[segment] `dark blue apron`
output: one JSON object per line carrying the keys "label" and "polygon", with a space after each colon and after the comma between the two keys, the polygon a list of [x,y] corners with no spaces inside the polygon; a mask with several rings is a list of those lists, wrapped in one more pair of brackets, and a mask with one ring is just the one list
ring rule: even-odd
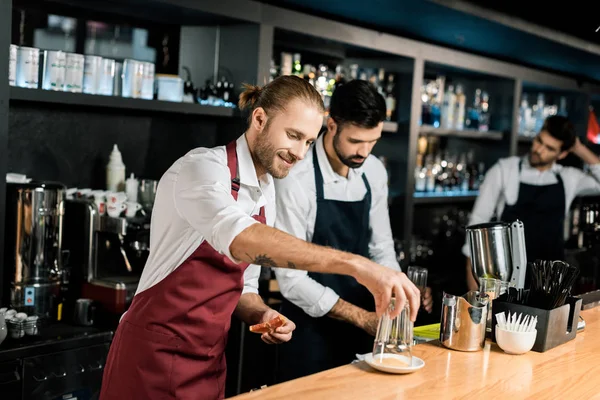
{"label": "dark blue apron", "polygon": [[[356,353],[367,353],[372,351],[374,338],[355,326],[329,317],[314,318],[284,298],[280,312],[294,321],[297,327],[290,342],[280,345],[278,349],[279,366],[277,380],[281,382],[351,363],[355,358]],[[362,176],[367,192],[362,200],[353,202],[324,199],[323,180],[315,148],[313,158],[317,203],[317,212],[312,243],[322,245],[364,256],[369,257],[368,247],[371,236],[370,222],[371,188],[363,172]],[[369,311],[376,311],[373,297],[367,289],[350,276],[308,272],[310,277],[333,290],[344,300]]]}
{"label": "dark blue apron", "polygon": [[[563,235],[566,199],[563,181],[560,174],[555,174],[557,178],[557,183],[543,186],[520,183],[518,199],[514,205],[506,206],[500,219],[505,222],[512,222],[518,219],[523,222],[525,236],[527,261],[532,262],[537,259],[546,260],[564,260],[564,242]],[[521,172],[521,161],[518,168]]]}

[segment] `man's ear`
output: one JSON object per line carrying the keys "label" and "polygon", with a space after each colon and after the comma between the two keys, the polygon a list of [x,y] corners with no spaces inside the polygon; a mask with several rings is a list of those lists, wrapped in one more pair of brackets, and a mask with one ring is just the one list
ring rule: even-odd
{"label": "man's ear", "polygon": [[268,118],[268,117],[265,111],[262,107],[259,107],[255,108],[252,114],[252,125],[258,132],[262,132],[262,131],[266,125]]}
{"label": "man's ear", "polygon": [[557,160],[561,160],[565,158],[569,153],[568,149],[567,151],[562,151],[559,155],[557,159]]}
{"label": "man's ear", "polygon": [[327,118],[327,124],[326,122],[328,132],[330,132],[334,135],[337,131],[337,126],[338,126],[334,119],[330,117]]}

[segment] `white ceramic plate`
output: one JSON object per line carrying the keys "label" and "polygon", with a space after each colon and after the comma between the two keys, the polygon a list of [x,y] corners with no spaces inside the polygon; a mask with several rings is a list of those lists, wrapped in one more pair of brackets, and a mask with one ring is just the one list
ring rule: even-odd
{"label": "white ceramic plate", "polygon": [[[373,368],[383,372],[399,374],[404,374],[411,373],[420,369],[424,367],[425,363],[423,360],[415,356],[412,356],[412,362],[410,366],[404,367],[400,367],[387,364],[383,364],[379,362],[374,360],[372,353],[368,353],[364,359],[367,364]],[[397,355],[391,354],[384,354],[382,358],[394,358],[404,362],[408,363],[408,358],[404,356]],[[378,359],[381,356],[377,356]]]}

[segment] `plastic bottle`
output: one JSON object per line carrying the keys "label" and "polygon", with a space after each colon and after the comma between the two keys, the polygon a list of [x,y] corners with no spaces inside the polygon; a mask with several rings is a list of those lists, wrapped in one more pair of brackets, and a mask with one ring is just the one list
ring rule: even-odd
{"label": "plastic bottle", "polygon": [[113,149],[110,155],[109,163],[107,164],[106,175],[107,190],[115,192],[123,191],[125,187],[125,166],[122,160],[121,154],[116,144],[114,144]]}
{"label": "plastic bottle", "polygon": [[138,179],[135,178],[133,173],[131,173],[129,178],[125,181],[127,200],[130,202],[137,202],[139,184]]}

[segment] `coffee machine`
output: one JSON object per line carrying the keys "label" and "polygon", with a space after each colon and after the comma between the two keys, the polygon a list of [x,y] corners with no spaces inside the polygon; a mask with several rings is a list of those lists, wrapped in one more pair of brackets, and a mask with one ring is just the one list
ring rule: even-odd
{"label": "coffee machine", "polygon": [[5,219],[5,248],[2,304],[31,315],[35,315],[43,319],[56,318],[61,311],[63,282],[67,279],[63,265],[62,237],[64,206],[66,188],[63,184],[56,182],[33,181],[28,183],[7,183]]}
{"label": "coffee machine", "polygon": [[128,308],[134,295],[149,252],[149,222],[146,217],[136,218],[116,218],[98,214],[98,208],[92,199],[84,198],[66,199],[65,206],[65,223],[64,246],[69,252],[71,276],[69,288],[69,298],[72,303],[79,298],[88,298],[98,303],[103,311],[115,315],[120,315]]}

